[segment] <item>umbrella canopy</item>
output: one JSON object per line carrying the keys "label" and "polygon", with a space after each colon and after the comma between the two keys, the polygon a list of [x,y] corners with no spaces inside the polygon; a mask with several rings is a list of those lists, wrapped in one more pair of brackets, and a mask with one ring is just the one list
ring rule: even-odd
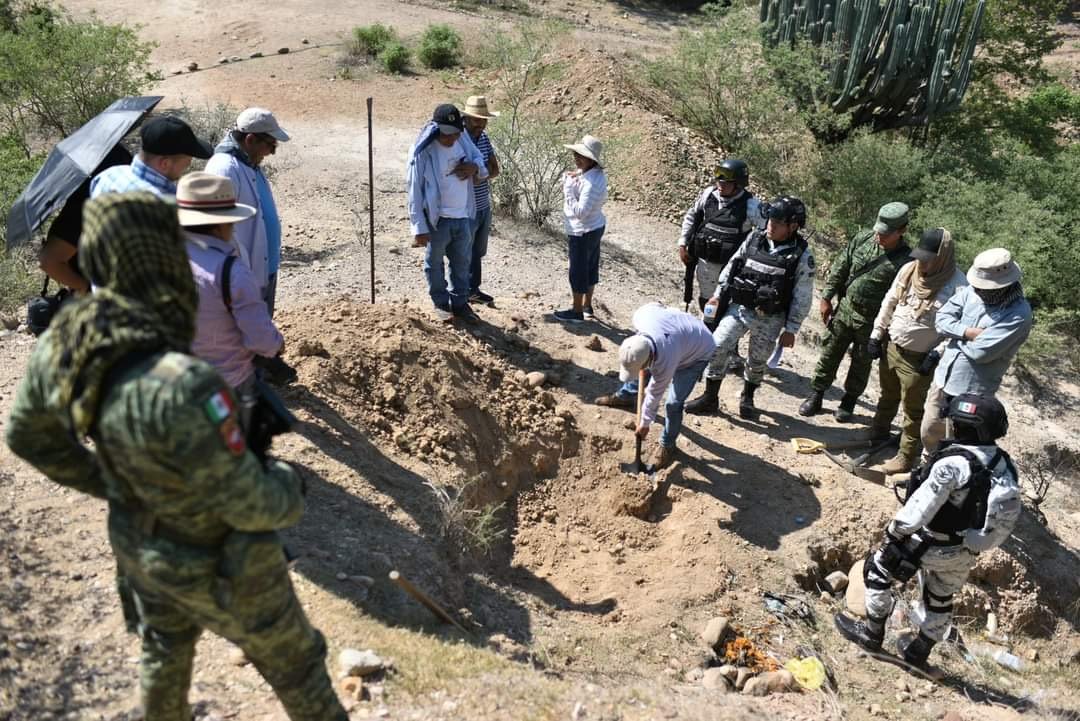
{"label": "umbrella canopy", "polygon": [[9,249],[28,242],[41,223],[57,210],[94,171],[114,146],[162,100],[163,96],[122,97],[55,146],[40,169],[12,206],[7,221],[6,242]]}

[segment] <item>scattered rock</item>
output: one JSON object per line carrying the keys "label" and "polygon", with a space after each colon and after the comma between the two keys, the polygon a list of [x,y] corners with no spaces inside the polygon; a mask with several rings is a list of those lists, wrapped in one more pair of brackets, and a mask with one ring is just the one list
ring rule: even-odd
{"label": "scattered rock", "polygon": [[703,680],[705,670],[699,667],[695,667],[688,670],[685,675],[685,680],[690,683],[696,683]]}
{"label": "scattered rock", "polygon": [[873,716],[883,716],[884,712],[882,708],[879,704],[871,704],[869,707],[869,713]]}
{"label": "scattered rock", "polygon": [[239,667],[242,667],[250,664],[250,661],[241,648],[234,647],[229,651],[228,660],[231,665]]}
{"label": "scattered rock", "polygon": [[844,590],[848,584],[848,576],[839,570],[831,573],[825,578],[825,584],[832,592],[837,593]]}
{"label": "scattered rock", "polygon": [[218,59],[218,64],[226,64],[229,62],[229,58],[225,56],[223,56]]}
{"label": "scattered rock", "polygon": [[960,712],[953,710],[949,710],[941,717],[940,721],[966,721],[964,717]]}
{"label": "scattered rock", "polygon": [[738,667],[735,683],[735,688],[742,691],[749,679],[753,677],[753,673],[749,668],[743,667]]}
{"label": "scattered rock", "polygon": [[287,47],[282,47],[277,50],[277,54],[288,54],[291,50]]}
{"label": "scattered rock", "polygon": [[263,53],[260,51],[255,51],[251,53],[247,56],[251,59],[254,59],[263,57]]}
{"label": "scattered rock", "polygon": [[364,687],[361,678],[350,676],[341,680],[339,684],[339,688],[341,692],[345,697],[358,702],[363,700],[364,696]]}
{"label": "scattered rock", "polygon": [[848,584],[845,593],[845,603],[848,610],[859,617],[866,617],[865,600],[865,588],[863,580],[863,570],[864,560],[858,560],[851,568],[848,574]]}
{"label": "scattered rock", "polygon": [[526,374],[526,383],[531,387],[539,387],[543,385],[547,378],[546,374],[541,371],[534,371]]}
{"label": "scattered rock", "polygon": [[306,45],[310,43],[309,39],[307,38],[302,38],[300,43]]}
{"label": "scattered rock", "polygon": [[329,358],[330,354],[322,343],[322,342],[316,339],[306,338],[299,341],[296,348],[296,354],[301,357],[306,357],[317,356]]}
{"label": "scattered rock", "polygon": [[700,635],[702,639],[711,649],[718,650],[730,629],[730,621],[725,617],[717,617],[710,620]]}
{"label": "scattered rock", "polygon": [[905,691],[901,691],[896,693],[895,697],[897,702],[904,703],[910,701],[912,697],[910,693]]}
{"label": "scattered rock", "polygon": [[1030,661],[1034,662],[1039,659],[1039,653],[1037,649],[1028,649],[1025,653],[1025,658]]}
{"label": "scattered rock", "polygon": [[746,681],[742,689],[743,694],[755,696],[764,696],[773,693],[782,693],[795,690],[797,683],[792,673],[786,670],[781,670],[763,673]]}
{"label": "scattered rock", "polygon": [[895,685],[898,691],[905,692],[910,690],[909,686],[906,680],[901,678],[896,681]]}
{"label": "scattered rock", "polygon": [[726,678],[734,685],[738,677],[738,667],[728,664],[726,664],[719,667],[719,669],[724,676]]}
{"label": "scattered rock", "polygon": [[13,315],[3,314],[0,317],[0,326],[1,324],[5,330],[16,330],[20,324],[19,318]]}
{"label": "scattered rock", "polygon": [[199,63],[192,61],[186,65],[186,69],[191,72],[196,72],[199,68]]}
{"label": "scattered rock", "polygon": [[599,336],[594,334],[589,339],[585,344],[585,348],[594,351],[603,351],[603,346],[602,341]]}
{"label": "scattered rock", "polygon": [[384,668],[384,662],[374,651],[370,650],[361,651],[353,649],[345,649],[340,652],[338,659],[340,672],[345,676],[362,677],[378,672]]}
{"label": "scattered rock", "polygon": [[725,693],[729,692],[731,689],[730,683],[720,668],[713,667],[704,670],[702,678],[702,685],[708,689],[721,691]]}
{"label": "scattered rock", "polygon": [[229,61],[232,62],[238,62],[242,59],[238,56],[230,56]]}

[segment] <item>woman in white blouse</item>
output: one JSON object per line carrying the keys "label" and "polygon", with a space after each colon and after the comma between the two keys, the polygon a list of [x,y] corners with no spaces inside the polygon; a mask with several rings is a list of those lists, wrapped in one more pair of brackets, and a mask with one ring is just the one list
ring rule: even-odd
{"label": "woman in white blouse", "polygon": [[607,196],[607,182],[601,162],[602,142],[591,135],[585,135],[579,143],[564,146],[572,151],[576,168],[566,173],[564,180],[564,213],[568,238],[569,262],[569,277],[572,294],[572,308],[555,312],[554,317],[561,322],[577,323],[594,318],[592,304],[594,289],[599,280],[600,243],[607,222],[601,210]]}

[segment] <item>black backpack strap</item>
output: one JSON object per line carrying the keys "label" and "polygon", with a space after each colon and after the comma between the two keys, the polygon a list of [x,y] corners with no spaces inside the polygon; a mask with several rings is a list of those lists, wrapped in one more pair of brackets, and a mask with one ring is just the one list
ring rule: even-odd
{"label": "black backpack strap", "polygon": [[51,278],[48,274],[45,274],[45,278],[40,295],[44,298],[47,294]]}
{"label": "black backpack strap", "polygon": [[237,258],[235,255],[227,255],[222,268],[221,285],[221,290],[222,300],[229,314],[233,315],[231,292],[231,274],[232,268]]}

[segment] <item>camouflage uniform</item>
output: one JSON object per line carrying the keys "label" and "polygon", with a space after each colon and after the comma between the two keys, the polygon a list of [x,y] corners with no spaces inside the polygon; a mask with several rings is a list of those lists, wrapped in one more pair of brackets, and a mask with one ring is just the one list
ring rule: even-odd
{"label": "camouflage uniform", "polygon": [[851,361],[844,387],[845,393],[843,403],[852,406],[867,386],[872,362],[867,351],[867,344],[881,303],[900,267],[910,260],[910,249],[903,238],[887,258],[849,284],[850,277],[886,253],[876,242],[874,230],[866,230],[856,234],[833,264],[820,297],[829,301],[842,292],[843,296],[828,327],[821,353],[811,381],[811,387],[815,392],[824,393],[832,383],[845,353],[851,346]]}
{"label": "camouflage uniform", "polygon": [[[292,721],[347,720],[325,670],[325,640],[309,624],[292,589],[280,541],[274,531],[297,523],[303,512],[302,484],[290,466],[275,461],[265,468],[247,448],[232,391],[211,365],[174,350],[190,342],[197,298],[172,208],[143,194],[122,194],[88,202],[80,263],[100,291],[77,302],[58,315],[35,349],[17,395],[6,434],[10,448],[55,482],[109,501],[108,530],[118,569],[118,585],[128,626],[142,636],[141,693],[146,721],[191,721],[187,698],[195,646],[202,629],[209,629],[238,645],[274,689]],[[94,451],[78,441],[87,435],[94,440]],[[149,295],[163,300],[160,306],[147,303]]]}

